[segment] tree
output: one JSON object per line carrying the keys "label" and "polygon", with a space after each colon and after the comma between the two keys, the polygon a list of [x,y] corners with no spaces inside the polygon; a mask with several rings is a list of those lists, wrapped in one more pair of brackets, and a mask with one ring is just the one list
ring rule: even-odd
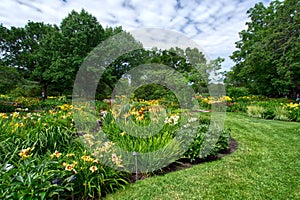
{"label": "tree", "polygon": [[22,78],[16,68],[4,66],[0,66],[0,94],[4,94],[8,93],[12,90],[16,88],[18,84],[22,83]]}
{"label": "tree", "polygon": [[64,92],[71,93],[77,72],[84,59],[92,49],[98,45],[105,37],[105,31],[95,17],[83,10],[79,13],[73,10],[65,19],[62,20],[60,27],[53,26],[52,30],[47,35],[41,42],[37,55],[39,59],[33,76],[38,80],[42,86],[44,94],[47,94],[47,89],[49,86],[56,91],[62,93]]}
{"label": "tree", "polygon": [[[142,45],[133,38],[132,35],[124,31],[117,34],[109,29],[111,37],[101,43],[92,51],[88,55],[85,59],[83,64],[79,71],[79,75],[77,75],[76,82],[76,91],[79,96],[83,96],[88,99],[96,90],[97,85],[101,86],[97,88],[97,93],[107,93],[105,94],[110,95],[114,87],[119,78],[121,78],[124,73],[129,70],[134,62],[133,60],[139,59],[139,57],[135,56],[138,51],[142,49]],[[119,32],[120,29],[116,30]]]}
{"label": "tree", "polygon": [[274,96],[281,96],[294,93],[300,89],[300,81],[299,77],[300,73],[300,43],[299,39],[300,31],[300,20],[299,16],[300,8],[300,2],[294,0],[276,1],[271,2],[267,8],[261,3],[256,4],[253,8],[249,9],[248,12],[251,21],[247,22],[248,28],[239,33],[241,40],[236,43],[237,51],[233,52],[231,58],[236,63],[231,72],[227,74],[227,81],[237,86],[244,86],[250,89],[252,93]]}
{"label": "tree", "polygon": [[41,22],[33,22],[29,21],[24,27],[12,27],[8,29],[0,25],[0,31],[1,39],[0,46],[2,58],[1,59],[3,63],[7,66],[13,67],[17,69],[22,73],[25,78],[29,78],[34,69],[36,65],[36,60],[35,53],[39,46],[40,42],[49,31],[51,29],[51,25],[45,24]]}
{"label": "tree", "polygon": [[[188,48],[184,50],[177,47],[167,50],[163,50],[155,48],[148,50],[142,50],[136,54],[135,58],[138,58],[134,64],[130,63],[131,69],[139,65],[146,64],[155,64],[167,66],[173,69],[182,74],[185,80],[177,80],[187,84],[191,86],[195,92],[208,92],[208,84],[212,82],[219,82],[220,77],[218,71],[221,67],[220,63],[223,62],[223,59],[219,58],[215,60],[208,63],[203,53],[195,48]],[[135,92],[135,96],[139,98],[145,98],[147,95],[147,99],[152,98],[150,99],[160,98],[160,95],[170,95],[172,91],[163,86],[159,86],[158,84],[149,84],[140,88]],[[159,74],[168,74],[164,69],[160,69],[162,70],[158,72],[153,71],[152,73],[153,77],[159,77]],[[135,71],[135,77],[141,76],[140,77],[144,76],[143,72]],[[165,76],[164,78],[169,81],[173,79],[171,77]],[[152,95],[148,94],[150,90],[154,94]],[[174,78],[174,74],[170,73],[169,75]]]}

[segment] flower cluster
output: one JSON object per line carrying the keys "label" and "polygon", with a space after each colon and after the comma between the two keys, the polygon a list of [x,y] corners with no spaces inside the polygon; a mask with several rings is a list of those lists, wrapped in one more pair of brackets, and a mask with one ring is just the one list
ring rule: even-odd
{"label": "flower cluster", "polygon": [[300,103],[295,103],[291,102],[288,104],[282,104],[284,108],[288,109],[289,110],[296,110],[300,107]]}
{"label": "flower cluster", "polygon": [[289,112],[289,118],[292,120],[300,121],[300,103],[293,103],[292,102],[285,104],[281,104],[283,108]]}
{"label": "flower cluster", "polygon": [[[9,114],[7,113],[0,113],[0,120],[2,131],[15,133],[16,132],[23,132],[35,130],[39,131],[45,127],[46,128],[52,126],[61,126],[69,128],[74,128],[74,124],[72,120],[72,113],[69,109],[73,106],[66,106],[66,105],[62,107],[65,110],[61,110],[54,109],[46,111],[34,112],[22,112],[26,110],[19,109],[21,112],[13,112]],[[19,128],[22,127],[22,129]]]}
{"label": "flower cluster", "polygon": [[[98,158],[105,163],[109,162],[108,161],[115,165],[119,167],[123,167],[122,162],[122,156],[118,156],[115,151],[114,144],[115,146],[115,143],[108,141],[104,142],[100,147],[97,148],[96,147],[92,155]],[[94,159],[89,156],[86,156],[82,157],[82,159],[87,162],[94,162],[98,163],[101,162],[97,159]]]}
{"label": "flower cluster", "polygon": [[122,161],[122,159],[120,155],[118,158],[117,154],[113,153],[112,155],[112,159],[111,157],[113,163],[116,163],[114,164],[120,167],[123,165],[121,165]]}
{"label": "flower cluster", "polygon": [[[78,174],[78,171],[76,170],[83,170],[85,167],[82,166],[87,165],[89,170],[93,173],[98,170],[98,167],[94,165],[100,163],[99,160],[94,158],[89,155],[85,155],[81,156],[81,162],[72,160],[73,159],[69,159],[76,156],[74,155],[76,154],[72,153],[65,154],[65,156],[61,153],[57,151],[56,151],[49,156],[53,159],[54,158],[56,158],[62,160],[63,160],[61,165],[62,165],[65,171],[69,171],[75,173],[73,174]],[[77,167],[80,165],[82,167]],[[67,160],[69,161],[66,161]],[[82,164],[79,164],[80,163]]]}
{"label": "flower cluster", "polygon": [[258,96],[252,95],[250,96],[243,96],[236,98],[236,101],[248,102],[253,101],[257,101],[261,98]]}
{"label": "flower cluster", "polygon": [[7,119],[8,117],[6,113],[0,113],[0,119]]}
{"label": "flower cluster", "polygon": [[179,116],[177,115],[171,115],[171,116],[166,118],[164,122],[165,124],[169,123],[167,124],[173,124],[174,125],[178,124]]}
{"label": "flower cluster", "polygon": [[215,101],[213,97],[209,96],[210,97],[206,97],[201,100],[202,104],[203,103],[209,104],[209,105],[214,103]]}
{"label": "flower cluster", "polygon": [[73,106],[69,104],[64,104],[60,106],[57,106],[57,108],[58,108],[65,111],[72,110],[73,108]]}
{"label": "flower cluster", "polygon": [[233,99],[228,96],[223,96],[219,98],[218,101],[225,102],[231,102],[232,100]]}
{"label": "flower cluster", "polygon": [[52,154],[50,156],[51,158],[55,158],[54,157],[58,158],[63,154],[59,153],[57,150]]}
{"label": "flower cluster", "polygon": [[19,155],[22,159],[23,160],[32,156],[31,151],[32,153],[33,148],[25,148],[27,149],[23,149],[19,152],[18,156]]}
{"label": "flower cluster", "polygon": [[218,98],[215,98],[211,96],[208,97],[202,98],[201,101],[203,103],[209,104],[210,105],[216,103],[227,102],[231,102],[232,100],[233,99],[228,96],[222,96]]}
{"label": "flower cluster", "polygon": [[[159,101],[157,100],[151,100],[147,101],[140,99],[141,100],[132,101],[130,105],[130,109],[128,111],[124,111],[121,107],[116,106],[112,109],[112,113],[115,119],[119,117],[119,116],[122,117],[127,123],[129,118],[133,119],[134,122],[139,124],[141,125],[145,125],[150,124],[151,120],[158,121],[159,113],[160,113],[162,109],[159,105]],[[152,115],[150,119],[150,114]]]}

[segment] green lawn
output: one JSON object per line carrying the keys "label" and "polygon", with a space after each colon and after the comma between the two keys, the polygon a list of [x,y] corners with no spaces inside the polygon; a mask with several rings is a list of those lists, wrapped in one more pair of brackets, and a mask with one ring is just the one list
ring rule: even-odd
{"label": "green lawn", "polygon": [[226,120],[226,128],[232,129],[232,135],[238,143],[238,149],[234,153],[216,161],[196,165],[191,168],[167,174],[163,176],[157,176],[146,179],[127,186],[126,189],[107,196],[106,199],[173,199],[259,199],[300,199],[300,123],[276,121],[257,119],[248,117],[245,115],[233,113],[227,113]]}

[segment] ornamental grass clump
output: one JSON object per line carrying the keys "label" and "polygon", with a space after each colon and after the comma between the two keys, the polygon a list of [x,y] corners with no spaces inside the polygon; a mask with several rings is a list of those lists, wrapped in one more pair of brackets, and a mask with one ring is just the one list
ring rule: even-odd
{"label": "ornamental grass clump", "polygon": [[264,116],[265,108],[261,106],[247,106],[247,114],[252,117],[260,118],[264,118]]}
{"label": "ornamental grass clump", "polygon": [[288,110],[287,110],[283,107],[275,107],[274,113],[275,115],[274,119],[279,120],[286,121],[290,121],[289,114]]}

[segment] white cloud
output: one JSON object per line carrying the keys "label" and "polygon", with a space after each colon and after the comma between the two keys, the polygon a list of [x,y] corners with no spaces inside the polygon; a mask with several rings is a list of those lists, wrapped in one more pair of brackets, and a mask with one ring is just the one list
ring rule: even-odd
{"label": "white cloud", "polygon": [[[65,2],[61,0],[34,0],[30,1],[20,0],[2,0],[0,7],[0,22],[6,26],[24,26],[29,20],[34,21],[42,21],[53,24],[54,23],[59,25],[62,19],[68,15],[73,9],[79,11],[83,8],[97,18],[103,27],[110,26],[121,26],[126,30],[151,27],[163,28],[181,32],[198,43],[211,58],[224,57],[226,60],[223,65],[227,70],[234,64],[228,57],[235,49],[235,42],[239,40],[238,32],[246,28],[245,22],[248,21],[246,11],[260,0],[234,0],[230,1],[222,0],[215,1],[207,0],[194,0],[188,1],[182,0],[178,1],[174,0],[155,0],[151,1],[129,0],[101,0],[97,1],[93,0],[68,0]],[[265,5],[271,0],[264,0]]]}

